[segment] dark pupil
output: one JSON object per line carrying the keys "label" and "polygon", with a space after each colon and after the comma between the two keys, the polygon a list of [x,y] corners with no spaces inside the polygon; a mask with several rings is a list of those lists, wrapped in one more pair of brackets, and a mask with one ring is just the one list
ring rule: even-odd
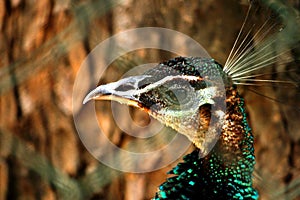
{"label": "dark pupil", "polygon": [[186,100],[187,97],[186,90],[182,89],[173,89],[175,90],[170,90],[166,91],[166,96],[168,101],[170,101],[170,102],[178,105],[180,104],[184,104]]}

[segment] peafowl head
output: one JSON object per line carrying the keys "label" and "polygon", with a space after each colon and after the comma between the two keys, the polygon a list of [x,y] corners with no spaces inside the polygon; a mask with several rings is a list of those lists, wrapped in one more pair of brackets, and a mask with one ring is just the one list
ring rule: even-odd
{"label": "peafowl head", "polygon": [[115,82],[99,86],[93,90],[85,97],[84,102],[85,103],[92,99],[97,100],[110,100],[136,107],[145,111],[165,125],[170,127],[182,134],[186,135],[195,145],[203,155],[206,155],[218,138],[220,132],[224,123],[225,109],[225,90],[224,85],[228,85],[228,80],[220,64],[209,58],[178,57],[160,64],[141,75],[128,77]]}

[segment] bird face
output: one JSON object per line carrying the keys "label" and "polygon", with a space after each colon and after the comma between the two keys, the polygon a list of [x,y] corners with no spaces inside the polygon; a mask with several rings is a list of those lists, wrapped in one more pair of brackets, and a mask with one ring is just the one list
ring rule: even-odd
{"label": "bird face", "polygon": [[186,135],[197,147],[205,152],[204,143],[205,139],[212,140],[210,135],[209,127],[212,115],[216,115],[219,119],[223,115],[219,112],[211,113],[211,106],[217,102],[221,95],[220,86],[224,83],[219,83],[220,79],[216,82],[217,72],[219,78],[222,71],[219,65],[211,59],[191,58],[184,58],[180,57],[160,64],[154,68],[147,71],[142,75],[124,78],[119,81],[99,86],[88,94],[85,98],[83,104],[92,99],[97,100],[112,100],[124,104],[136,107],[145,111],[165,125],[170,127],[182,134]]}

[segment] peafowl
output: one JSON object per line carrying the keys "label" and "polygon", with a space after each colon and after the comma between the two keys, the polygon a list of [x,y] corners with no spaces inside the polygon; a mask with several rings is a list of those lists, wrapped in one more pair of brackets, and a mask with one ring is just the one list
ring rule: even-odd
{"label": "peafowl", "polygon": [[[254,64],[247,59],[259,54],[266,45],[257,45],[255,51],[252,47],[248,52],[246,42],[246,47],[241,46],[237,48],[238,52],[234,58],[223,66],[211,58],[195,57],[178,57],[161,63],[141,75],[128,77],[115,82],[99,86],[88,94],[84,100],[84,104],[92,99],[97,100],[111,100],[136,107],[147,112],[151,116],[167,126],[186,136],[196,147],[194,151],[183,158],[183,162],[179,164],[169,172],[172,176],[160,185],[154,199],[158,200],[167,199],[204,199],[208,200],[225,199],[258,199],[259,195],[252,182],[255,160],[253,144],[254,140],[251,129],[248,124],[243,98],[239,95],[236,84],[241,80],[252,80],[248,70],[254,71],[268,64],[272,64],[273,60],[267,58],[273,58],[272,54],[256,59]],[[243,67],[238,65],[244,61]]]}
{"label": "peafowl", "polygon": [[[122,79],[120,81],[104,85],[98,87],[87,95],[84,102],[86,102],[91,99],[109,99],[137,107],[146,111],[152,116],[164,124],[187,136],[195,145],[198,148],[190,154],[184,157],[184,162],[179,164],[169,173],[176,175],[170,178],[160,186],[154,199],[258,199],[257,191],[252,186],[252,174],[255,161],[253,143],[253,138],[250,127],[248,126],[244,107],[244,100],[238,94],[236,87],[227,75],[222,71],[222,67],[214,59],[191,57],[178,57],[162,63],[140,76],[135,76]],[[205,144],[204,140],[208,131],[211,115],[211,105],[221,100],[222,96],[213,82],[220,74],[225,85],[226,95],[226,111],[223,115],[224,122],[222,125],[220,137],[214,147],[206,156],[202,156],[205,152]],[[222,110],[215,109],[215,115],[222,115]],[[202,77],[200,73],[205,73],[208,77]]]}

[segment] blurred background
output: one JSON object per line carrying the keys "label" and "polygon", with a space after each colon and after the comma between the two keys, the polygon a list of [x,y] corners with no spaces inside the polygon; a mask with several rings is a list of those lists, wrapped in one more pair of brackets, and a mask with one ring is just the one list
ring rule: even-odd
{"label": "blurred background", "polygon": [[[152,26],[172,29],[188,35],[200,43],[216,61],[224,64],[241,26],[249,3],[242,0],[203,0],[193,1],[125,0],[121,1],[113,0],[2,0],[0,4],[0,152],[0,199],[125,199],[129,200],[148,199],[154,196],[158,186],[166,179],[166,172],[177,164],[179,160],[160,170],[144,174],[125,173],[114,170],[100,163],[85,148],[78,137],[73,120],[72,105],[72,91],[75,78],[81,64],[90,51],[102,41],[117,33],[132,28]],[[261,199],[300,199],[300,156],[299,91],[268,87],[259,88],[260,92],[283,99],[284,103],[274,101],[252,92],[246,88],[241,88],[241,92],[245,97],[250,121],[255,137],[255,152],[257,160],[254,184],[259,191]],[[98,83],[105,83],[117,80],[132,67],[142,63],[157,62],[174,57],[170,53],[157,50],[142,50],[127,54],[112,64]],[[98,115],[104,131],[114,143],[121,147],[135,139],[122,132],[114,122],[109,102],[97,102]],[[280,12],[294,11],[298,15],[300,4],[299,0],[282,1],[278,0],[266,0],[262,3],[267,9],[281,8]],[[144,113],[131,108],[132,117],[141,126],[149,124],[149,117]],[[290,55],[294,59],[288,67],[299,66],[300,52],[299,48],[291,48]],[[299,77],[299,69],[287,76]],[[265,12],[260,12],[257,18],[263,21]],[[300,30],[298,24],[293,24],[296,30]],[[276,74],[271,77],[276,80]],[[80,107],[75,112],[81,112]]]}

